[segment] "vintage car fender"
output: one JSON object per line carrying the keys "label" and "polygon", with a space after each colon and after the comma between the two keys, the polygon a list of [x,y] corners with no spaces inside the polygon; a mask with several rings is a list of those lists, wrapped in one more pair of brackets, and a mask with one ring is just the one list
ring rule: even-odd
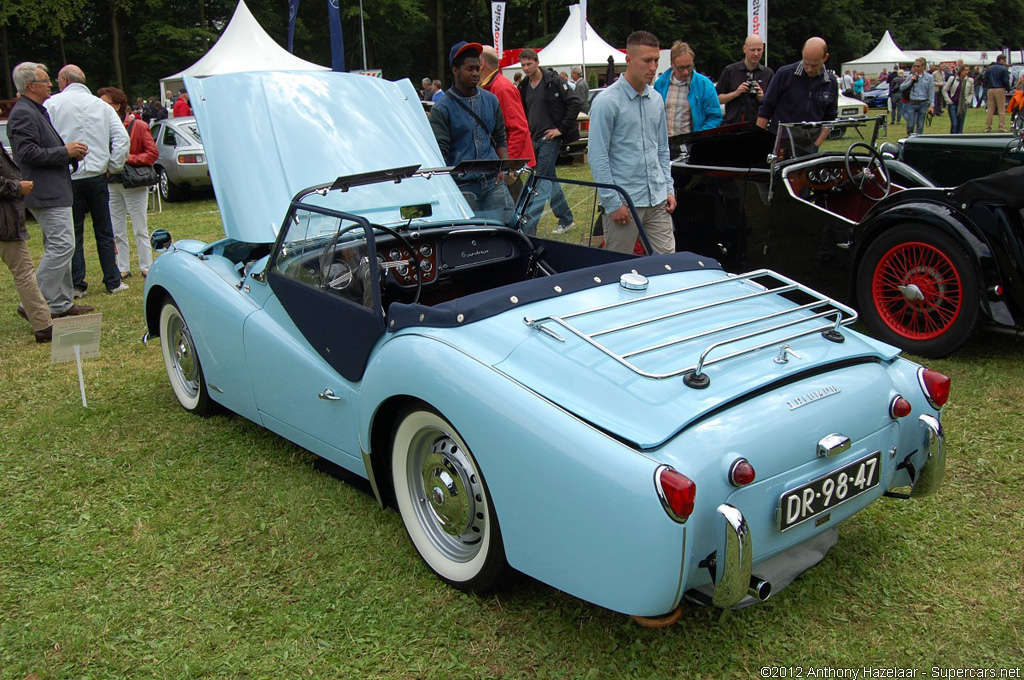
{"label": "vintage car fender", "polygon": [[[624,613],[647,616],[660,615],[674,608],[682,596],[682,575],[686,528],[668,517],[656,493],[654,474],[660,463],[577,418],[498,371],[448,343],[425,335],[404,333],[387,341],[370,363],[363,378],[362,409],[359,418],[364,451],[377,488],[385,501],[390,497],[389,443],[393,417],[403,404],[424,401],[448,419],[466,441],[484,474],[500,524],[509,565],[566,592]],[[523,498],[523,489],[529,489],[533,498]]]}
{"label": "vintage car fender", "polygon": [[849,273],[849,290],[855,290],[856,280],[864,253],[871,242],[887,229],[909,221],[925,223],[943,231],[954,238],[970,255],[978,276],[979,299],[986,315],[996,322],[1011,326],[1015,323],[1007,305],[1001,300],[992,300],[986,291],[995,285],[1003,283],[987,234],[962,212],[956,208],[924,196],[914,196],[902,197],[903,192],[897,196],[905,200],[883,209],[862,222]]}
{"label": "vintage car fender", "polygon": [[260,422],[248,383],[244,353],[239,351],[243,344],[242,334],[245,318],[259,309],[257,305],[229,282],[239,278],[231,261],[219,255],[199,255],[203,250],[198,241],[180,244],[156,259],[147,278],[144,300],[148,336],[158,335],[161,308],[168,295],[174,300],[189,326],[202,366],[212,399],[239,414],[256,422]]}

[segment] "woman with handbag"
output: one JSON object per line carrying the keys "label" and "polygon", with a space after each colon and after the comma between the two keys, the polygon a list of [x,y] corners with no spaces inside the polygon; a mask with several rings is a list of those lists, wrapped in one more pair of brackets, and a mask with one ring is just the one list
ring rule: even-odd
{"label": "woman with handbag", "polygon": [[152,263],[152,252],[149,239],[147,220],[148,192],[150,186],[156,183],[157,176],[153,165],[158,157],[158,151],[147,124],[128,111],[128,101],[124,92],[117,88],[107,87],[99,89],[97,93],[101,99],[111,105],[123,120],[130,137],[130,149],[123,172],[109,175],[109,205],[115,240],[117,264],[122,278],[130,276],[130,252],[126,216],[130,217],[136,244],[138,264],[142,275],[146,276]]}

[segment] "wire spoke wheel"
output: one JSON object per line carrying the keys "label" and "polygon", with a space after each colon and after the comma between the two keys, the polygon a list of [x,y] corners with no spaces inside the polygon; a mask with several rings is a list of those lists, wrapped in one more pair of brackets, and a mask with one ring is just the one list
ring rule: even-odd
{"label": "wire spoke wheel", "polygon": [[900,225],[884,233],[867,247],[859,270],[858,283],[858,303],[866,321],[879,337],[916,354],[928,357],[945,356],[966,341],[977,321],[980,305],[976,274],[963,248],[949,235],[927,225]]}

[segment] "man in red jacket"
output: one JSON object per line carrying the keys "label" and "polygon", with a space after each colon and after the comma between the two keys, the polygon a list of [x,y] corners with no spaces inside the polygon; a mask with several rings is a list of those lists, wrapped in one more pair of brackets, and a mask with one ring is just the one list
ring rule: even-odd
{"label": "man in red jacket", "polygon": [[[497,97],[505,122],[508,144],[509,157],[513,159],[528,159],[528,167],[536,166],[536,160],[527,120],[518,89],[500,72],[498,54],[493,46],[484,46],[480,57],[481,63],[481,75],[479,87],[486,89]],[[508,188],[516,201],[522,188],[521,178],[517,178],[516,182]]]}
{"label": "man in red jacket", "polygon": [[175,118],[191,116],[193,115],[192,109],[189,103],[189,99],[187,91],[184,89],[179,90],[179,96],[173,107],[172,116]]}

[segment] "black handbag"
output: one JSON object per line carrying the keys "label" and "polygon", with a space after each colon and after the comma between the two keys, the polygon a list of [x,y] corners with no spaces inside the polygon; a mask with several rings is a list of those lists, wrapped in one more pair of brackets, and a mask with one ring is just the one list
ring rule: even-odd
{"label": "black handbag", "polygon": [[123,183],[125,189],[143,186],[151,186],[157,184],[158,180],[158,176],[153,165],[134,166],[130,165],[125,165],[122,171]]}

